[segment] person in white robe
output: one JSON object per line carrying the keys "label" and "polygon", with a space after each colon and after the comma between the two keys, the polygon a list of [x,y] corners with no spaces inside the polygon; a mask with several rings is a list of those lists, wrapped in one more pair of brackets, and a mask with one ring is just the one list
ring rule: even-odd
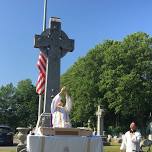
{"label": "person in white robe", "polygon": [[70,124],[69,114],[71,110],[72,106],[72,102],[71,98],[68,94],[65,87],[63,87],[59,93],[53,98],[51,105],[52,122],[53,128],[57,127],[58,128],[71,128],[71,122]]}
{"label": "person in white robe", "polygon": [[136,132],[137,127],[135,123],[133,121],[130,125],[130,130],[126,132],[122,139],[122,143],[120,149],[121,152],[139,152],[140,150],[140,149],[141,133],[137,131]]}

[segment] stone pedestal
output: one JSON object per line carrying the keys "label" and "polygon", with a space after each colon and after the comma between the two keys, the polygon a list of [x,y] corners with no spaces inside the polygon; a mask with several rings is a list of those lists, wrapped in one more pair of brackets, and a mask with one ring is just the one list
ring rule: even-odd
{"label": "stone pedestal", "polygon": [[48,136],[54,136],[58,135],[63,136],[91,136],[92,134],[92,130],[89,128],[56,128],[44,127],[40,127],[40,131],[41,135]]}
{"label": "stone pedestal", "polygon": [[81,136],[73,136],[69,135],[55,136],[42,136],[32,135],[28,135],[27,140],[27,148],[28,152],[103,152],[103,147],[101,138],[96,136],[85,136],[87,137]]}
{"label": "stone pedestal", "polygon": [[19,140],[19,144],[17,146],[17,150],[15,151],[19,152],[24,151],[22,150],[26,148],[26,143],[25,143],[27,136],[27,134],[30,129],[29,128],[25,128],[19,127],[17,128],[18,132],[17,136]]}
{"label": "stone pedestal", "polygon": [[37,127],[38,129],[39,126],[44,127],[50,127],[51,125],[51,121],[50,117],[51,119],[51,114],[49,113],[42,113],[39,117],[37,124],[36,128]]}

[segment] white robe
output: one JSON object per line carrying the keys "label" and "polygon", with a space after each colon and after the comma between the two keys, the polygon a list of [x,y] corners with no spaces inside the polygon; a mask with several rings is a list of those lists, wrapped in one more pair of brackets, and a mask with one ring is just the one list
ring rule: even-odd
{"label": "white robe", "polygon": [[127,131],[123,137],[122,143],[120,149],[121,150],[126,150],[126,152],[133,152],[133,150],[135,150],[139,152],[140,148],[141,135],[140,132],[135,132],[131,137],[130,131]]}
{"label": "white robe", "polygon": [[53,99],[51,105],[52,122],[53,127],[56,128],[54,127],[61,128],[70,128],[71,126],[70,120],[69,117],[69,113],[71,110],[72,104],[70,96],[66,95],[66,103],[64,107],[58,106],[59,101],[60,103],[61,98],[59,94],[57,94]]}

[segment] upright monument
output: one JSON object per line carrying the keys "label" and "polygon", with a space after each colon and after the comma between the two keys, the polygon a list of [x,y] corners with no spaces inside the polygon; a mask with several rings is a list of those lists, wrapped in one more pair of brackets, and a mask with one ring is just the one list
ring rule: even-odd
{"label": "upright monument", "polygon": [[104,121],[103,123],[104,119],[105,111],[103,107],[101,105],[101,108],[99,104],[98,106],[98,110],[96,111],[97,121],[97,134],[98,136],[103,135],[104,125]]}
{"label": "upright monument", "polygon": [[[78,152],[76,151],[82,152],[86,151],[93,152],[102,152],[102,142],[100,137],[91,137],[92,133],[92,131],[84,129],[74,128],[50,128],[50,108],[52,100],[51,97],[56,95],[59,91],[60,85],[60,61],[63,56],[68,52],[73,50],[74,48],[74,40],[68,38],[68,37],[61,29],[61,23],[59,18],[52,18],[48,29],[44,30],[41,35],[36,35],[35,38],[35,48],[39,48],[41,52],[43,52],[47,58],[46,75],[45,93],[44,98],[44,105],[43,112],[40,116],[40,122],[38,121],[36,129],[41,124],[40,131],[41,134],[34,134],[36,135],[29,134],[27,137],[27,151],[32,152],[51,152],[49,151],[58,152]],[[86,138],[83,137],[86,136]]]}
{"label": "upright monument", "polygon": [[41,35],[35,35],[35,42],[34,46],[35,48],[39,48],[41,52],[43,52],[47,59],[46,70],[46,80],[45,87],[44,102],[43,113],[42,113],[38,122],[40,124],[42,124],[43,121],[43,126],[46,127],[50,127],[50,115],[51,97],[56,95],[59,91],[60,85],[60,62],[62,57],[64,57],[67,52],[69,52],[73,51],[74,47],[74,41],[73,39],[69,39],[65,32],[61,30],[61,23],[60,19],[56,17],[52,17],[49,24],[49,28],[43,31]]}

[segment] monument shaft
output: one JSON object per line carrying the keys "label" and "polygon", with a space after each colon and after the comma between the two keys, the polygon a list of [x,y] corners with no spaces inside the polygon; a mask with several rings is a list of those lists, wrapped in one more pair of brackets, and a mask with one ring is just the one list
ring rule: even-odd
{"label": "monument shaft", "polygon": [[[50,55],[48,59],[47,60],[46,77],[45,95],[44,100],[44,112],[46,113],[50,113],[51,99],[52,101],[51,97],[53,94],[53,96],[57,94],[59,92],[60,82],[60,60],[59,56],[56,56]],[[58,50],[55,51],[58,52]]]}

